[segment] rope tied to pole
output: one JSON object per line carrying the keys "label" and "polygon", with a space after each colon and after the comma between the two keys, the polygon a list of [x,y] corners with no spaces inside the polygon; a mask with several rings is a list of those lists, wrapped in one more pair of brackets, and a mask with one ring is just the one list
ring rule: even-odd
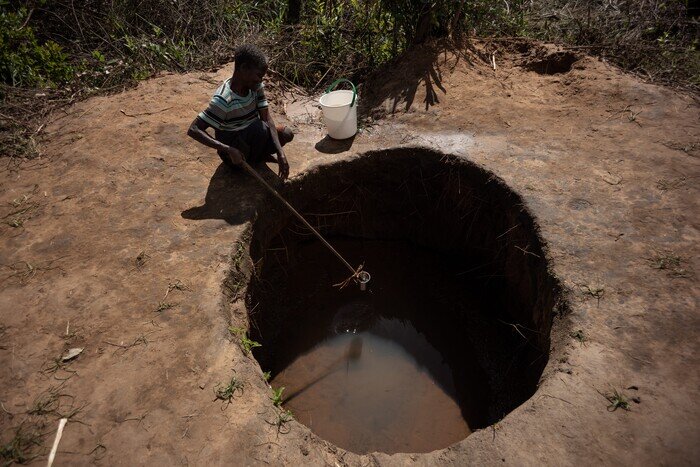
{"label": "rope tied to pole", "polygon": [[359,282],[360,280],[360,275],[363,271],[363,264],[361,264],[355,271],[353,274],[343,281],[332,285],[335,287],[338,287],[340,291],[341,290],[345,287],[351,282],[354,281]]}

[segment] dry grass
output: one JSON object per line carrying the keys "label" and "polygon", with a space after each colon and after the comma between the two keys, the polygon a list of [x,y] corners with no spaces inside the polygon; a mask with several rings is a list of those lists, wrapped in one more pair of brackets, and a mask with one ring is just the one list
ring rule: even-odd
{"label": "dry grass", "polygon": [[673,277],[686,278],[692,276],[691,271],[683,267],[684,260],[678,255],[671,251],[667,251],[661,252],[657,251],[650,257],[646,259],[649,266],[654,269],[666,271],[669,276]]}
{"label": "dry grass", "polygon": [[661,179],[657,181],[656,187],[661,191],[668,191],[680,188],[686,185],[687,177],[677,177],[679,178],[667,179]]}
{"label": "dry grass", "polygon": [[581,291],[585,297],[590,297],[596,299],[598,305],[600,304],[600,300],[604,297],[605,293],[605,287],[601,284],[583,284],[579,286]]}
{"label": "dry grass", "polygon": [[266,423],[276,428],[276,435],[278,438],[280,434],[286,434],[290,432],[291,428],[288,423],[294,420],[292,412],[288,410],[276,409],[275,412],[275,418],[272,420],[266,420]]}
{"label": "dry grass", "polygon": [[[533,0],[528,7],[528,25],[525,30],[543,39],[564,43],[602,57],[651,81],[682,87],[696,93],[700,91],[700,53],[697,49],[698,22],[688,10],[693,7],[686,2],[678,0],[614,0],[602,2],[594,2],[583,0]],[[637,115],[630,113],[630,121],[635,121]]]}
{"label": "dry grass", "polygon": [[57,269],[63,271],[63,269],[59,266],[54,266],[53,263],[62,258],[56,258],[58,259],[44,261],[37,263],[31,263],[27,261],[20,261],[7,265],[1,265],[5,268],[11,271],[4,279],[6,280],[15,279],[20,285],[24,285],[37,275],[38,273]]}
{"label": "dry grass", "polygon": [[11,422],[15,417],[22,417],[21,421],[14,426],[6,425],[0,432],[0,460],[3,466],[31,463],[46,453],[46,447],[44,443],[47,437],[55,431],[55,423],[60,419],[65,418],[74,423],[84,423],[77,417],[85,408],[87,404],[76,404],[75,398],[66,392],[64,382],[46,389],[43,393],[39,394],[23,413],[10,413],[2,406],[3,411],[8,415]]}
{"label": "dry grass", "polygon": [[31,462],[40,456],[40,450],[43,446],[43,440],[46,434],[41,428],[24,422],[11,431],[11,438],[0,442],[0,458],[3,462],[3,466],[8,466],[14,464],[26,464]]}

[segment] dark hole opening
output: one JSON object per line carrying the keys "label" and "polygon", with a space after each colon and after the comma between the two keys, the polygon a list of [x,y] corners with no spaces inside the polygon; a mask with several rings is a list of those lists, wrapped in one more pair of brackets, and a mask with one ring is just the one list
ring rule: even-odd
{"label": "dark hole opening", "polygon": [[318,435],[353,452],[425,452],[445,447],[464,438],[472,431],[495,423],[533,394],[548,358],[552,309],[558,297],[556,280],[549,274],[536,226],[519,197],[491,174],[466,161],[424,149],[406,148],[372,153],[353,160],[315,168],[288,186],[284,194],[354,265],[363,262],[372,275],[369,291],[361,292],[354,283],[341,290],[332,286],[348,277],[348,270],[273,200],[255,222],[250,252],[257,269],[249,284],[247,300],[253,338],[263,344],[253,353],[264,371],[270,371],[273,387],[285,386],[283,405]]}
{"label": "dark hole opening", "polygon": [[568,52],[556,52],[546,56],[543,59],[532,62],[526,65],[526,68],[539,74],[550,75],[566,73],[572,70],[572,66],[579,60],[576,54]]}

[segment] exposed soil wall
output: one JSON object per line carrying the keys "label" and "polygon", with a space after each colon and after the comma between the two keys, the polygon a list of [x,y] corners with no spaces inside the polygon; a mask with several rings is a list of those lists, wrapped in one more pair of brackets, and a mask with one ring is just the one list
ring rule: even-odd
{"label": "exposed soil wall", "polygon": [[[429,339],[459,341],[459,335],[450,331],[461,329],[478,351],[480,364],[487,374],[496,398],[481,425],[492,424],[533,394],[549,356],[552,319],[559,300],[559,284],[549,272],[537,225],[519,197],[494,175],[465,160],[423,148],[403,148],[371,152],[357,158],[315,167],[285,187],[284,196],[326,236],[382,240],[401,240],[462,262],[464,288],[477,286],[490,303],[487,316],[467,316],[472,311],[453,307],[444,310],[443,333],[428,325]],[[293,279],[295,262],[304,261],[295,251],[311,239],[309,233],[275,200],[269,200],[270,209],[260,213],[253,227],[251,254],[256,267],[248,292],[248,307],[253,313],[253,335],[264,343],[256,356],[265,369],[280,369],[295,356],[276,351],[275,343],[289,325],[290,301],[301,285]],[[445,347],[446,356],[458,367],[461,355],[459,344]]]}

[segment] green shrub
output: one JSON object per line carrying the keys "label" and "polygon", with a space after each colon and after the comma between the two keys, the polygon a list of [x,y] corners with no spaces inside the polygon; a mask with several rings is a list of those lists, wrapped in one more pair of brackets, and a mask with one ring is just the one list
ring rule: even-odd
{"label": "green shrub", "polygon": [[64,53],[61,46],[50,40],[41,45],[35,36],[33,28],[26,24],[28,17],[27,8],[21,8],[16,12],[7,11],[4,6],[0,6],[0,77],[3,82],[16,86],[55,86],[70,81],[74,75],[74,71],[68,60],[68,54]]}
{"label": "green shrub", "polygon": [[[0,143],[5,142],[1,155],[38,155],[38,151],[31,137],[42,124],[33,115],[48,115],[51,108],[105,89],[119,89],[163,70],[180,71],[213,68],[231,60],[235,46],[247,41],[261,45],[271,59],[272,71],[295,84],[317,89],[342,76],[361,84],[371,71],[431,37],[488,36],[524,36],[576,46],[660,83],[680,84],[697,91],[700,87],[700,59],[697,10],[686,0],[627,0],[583,2],[579,0],[295,0],[88,0],[65,2],[0,0],[0,98],[4,106],[0,123]],[[37,88],[45,88],[46,99],[33,98]],[[33,106],[35,112],[27,112],[27,106]]]}

